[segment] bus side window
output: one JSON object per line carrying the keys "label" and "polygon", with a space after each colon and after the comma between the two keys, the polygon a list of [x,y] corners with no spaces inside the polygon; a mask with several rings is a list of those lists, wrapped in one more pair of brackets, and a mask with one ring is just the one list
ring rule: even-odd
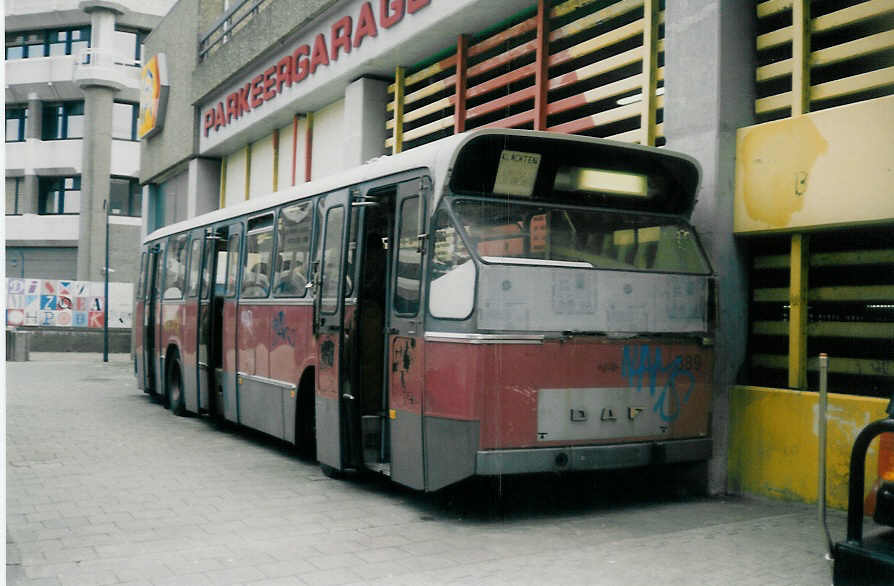
{"label": "bus side window", "polygon": [[144,298],[143,295],[146,279],[146,258],[147,254],[145,252],[141,253],[140,268],[135,296],[137,300],[142,300]]}
{"label": "bus side window", "polygon": [[401,202],[396,275],[394,293],[394,310],[398,315],[413,316],[417,314],[419,308],[421,269],[421,254],[417,253],[418,242],[417,237],[418,233],[417,218],[418,220],[420,198],[416,196],[407,198]]}
{"label": "bus side window", "polygon": [[183,295],[186,266],[186,261],[188,236],[184,234],[176,237],[172,237],[166,254],[164,290],[163,299],[181,299]]}
{"label": "bus side window", "polygon": [[274,296],[281,297],[303,297],[306,293],[306,282],[312,225],[312,206],[310,202],[284,207],[280,212],[277,224],[277,249],[275,257],[275,273]]}
{"label": "bus side window", "polygon": [[193,297],[197,296],[199,283],[199,273],[201,262],[201,257],[202,237],[194,237],[191,242],[189,260],[189,271],[186,285],[187,293],[187,297]]}
{"label": "bus side window", "polygon": [[236,233],[230,236],[228,240],[227,251],[227,261],[226,286],[225,295],[228,297],[235,295],[236,291],[236,278],[238,270],[239,256],[241,240],[241,234]]}
{"label": "bus side window", "polygon": [[250,220],[248,225],[249,229],[245,239],[246,246],[240,293],[240,297],[253,298],[260,298],[268,296],[270,289],[271,265],[271,258],[273,250],[273,219],[271,214],[263,217]]}

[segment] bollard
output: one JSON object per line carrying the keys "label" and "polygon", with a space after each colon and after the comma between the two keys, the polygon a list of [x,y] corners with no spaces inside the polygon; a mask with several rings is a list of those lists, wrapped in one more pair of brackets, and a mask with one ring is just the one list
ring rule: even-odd
{"label": "bollard", "polygon": [[6,360],[9,362],[28,361],[30,357],[30,336],[31,332],[23,331],[16,328],[7,328],[6,333]]}
{"label": "bollard", "polygon": [[826,505],[825,501],[826,493],[826,430],[827,424],[826,420],[827,400],[827,381],[829,360],[827,353],[819,353],[819,407],[818,411],[819,461],[818,495],[819,519],[821,526],[824,531],[824,543],[827,559],[831,559],[832,542],[826,519]]}

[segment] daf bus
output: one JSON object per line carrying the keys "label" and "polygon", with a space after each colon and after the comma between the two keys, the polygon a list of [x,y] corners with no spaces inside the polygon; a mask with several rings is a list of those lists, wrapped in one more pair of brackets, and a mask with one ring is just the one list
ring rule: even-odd
{"label": "daf bus", "polygon": [[706,461],[711,456],[712,268],[689,221],[700,171],[694,159],[670,151],[585,137],[519,130],[482,130],[461,134],[156,230],[143,241],[135,318],[135,368],[140,388],[161,398],[174,414],[208,414],[294,443],[315,456],[326,474],[367,468],[415,489],[434,491],[472,476],[591,470]]}

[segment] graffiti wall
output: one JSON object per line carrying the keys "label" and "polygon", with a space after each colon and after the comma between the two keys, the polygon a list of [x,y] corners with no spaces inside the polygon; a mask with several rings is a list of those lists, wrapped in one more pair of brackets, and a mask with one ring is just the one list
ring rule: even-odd
{"label": "graffiti wall", "polygon": [[[6,279],[7,299],[6,322],[8,326],[103,328],[105,302],[103,282],[33,279]],[[132,283],[109,283],[109,328],[132,328],[133,287]]]}

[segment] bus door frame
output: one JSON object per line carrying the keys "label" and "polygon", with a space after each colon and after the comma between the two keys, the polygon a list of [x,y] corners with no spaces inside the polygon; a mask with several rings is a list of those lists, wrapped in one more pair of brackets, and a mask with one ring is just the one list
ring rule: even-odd
{"label": "bus door frame", "polygon": [[159,261],[164,257],[162,244],[154,244],[147,249],[146,275],[143,317],[143,339],[142,352],[144,389],[153,394],[158,394],[159,388],[156,375],[158,368],[156,353],[159,331],[160,294],[158,281],[159,277]]}
{"label": "bus door frame", "polygon": [[[214,408],[227,420],[239,423],[239,411],[237,385],[237,375],[239,361],[238,352],[238,333],[239,297],[241,282],[241,269],[243,262],[244,236],[244,224],[242,218],[222,226],[227,232],[226,238],[227,250],[227,266],[225,270],[224,292],[222,305],[221,352],[220,378],[218,382],[222,390],[221,399],[222,405]],[[234,283],[235,293],[231,296],[227,295],[226,288],[230,280],[229,268],[232,264],[232,256],[235,252],[237,259],[235,268]],[[232,345],[231,349],[233,358],[232,371],[225,370],[228,344]],[[233,305],[233,319],[226,320],[227,304]],[[237,250],[233,251],[229,245],[229,241],[237,235]]]}
{"label": "bus door frame", "polygon": [[[350,189],[341,189],[323,196],[318,200],[319,224],[313,268],[313,329],[317,359],[315,378],[316,456],[321,465],[337,470],[344,470],[350,462],[347,442],[343,440],[346,421],[344,402],[354,400],[351,390],[350,372],[346,371],[344,357],[344,285],[352,216]],[[337,282],[333,303],[333,312],[323,313],[323,290],[326,283],[324,276],[326,269],[325,247],[330,228],[329,221],[331,211],[342,207],[343,221],[338,239],[340,256],[337,262]]]}
{"label": "bus door frame", "polygon": [[[218,251],[221,242],[227,243],[213,227],[204,230],[199,279],[197,320],[196,331],[196,373],[197,407],[198,413],[208,413],[212,412],[214,374],[216,365],[213,360],[213,346],[221,341],[214,339],[216,316],[214,311],[217,262]],[[202,362],[202,349],[204,339],[205,363]],[[205,274],[210,275],[206,283]],[[203,314],[207,314],[207,319],[203,320]]]}
{"label": "bus door frame", "polygon": [[[430,206],[431,182],[427,174],[417,178],[398,183],[394,202],[393,240],[390,244],[390,261],[391,265],[386,303],[386,340],[387,364],[385,376],[388,421],[387,445],[390,453],[391,479],[414,489],[424,489],[426,484],[424,460],[424,331],[426,258],[425,249],[429,240],[426,230],[428,221],[427,212]],[[413,231],[416,235],[416,254],[419,259],[418,306],[414,316],[398,313],[394,305],[398,286],[401,245],[402,213],[403,202],[415,198],[419,200]]]}

